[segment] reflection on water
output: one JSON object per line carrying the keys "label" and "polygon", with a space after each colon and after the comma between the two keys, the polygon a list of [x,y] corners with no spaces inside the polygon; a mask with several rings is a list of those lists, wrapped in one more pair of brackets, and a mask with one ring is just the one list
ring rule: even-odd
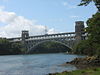
{"label": "reflection on water", "polygon": [[72,65],[68,65],[64,66],[60,64],[64,64],[64,63],[72,60],[77,57],[82,57],[77,55],[73,55],[67,54],[59,53],[57,54],[42,54],[26,55],[18,55],[4,56],[0,56],[0,75],[44,75],[50,73],[61,72],[66,70],[70,71],[71,70],[75,70],[76,68],[76,67]]}

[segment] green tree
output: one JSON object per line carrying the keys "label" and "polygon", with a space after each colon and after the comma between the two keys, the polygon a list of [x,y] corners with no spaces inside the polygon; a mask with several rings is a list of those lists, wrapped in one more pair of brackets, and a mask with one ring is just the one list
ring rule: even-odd
{"label": "green tree", "polygon": [[10,54],[10,50],[11,46],[8,40],[3,38],[0,38],[0,55],[6,54]]}
{"label": "green tree", "polygon": [[73,52],[76,54],[83,54],[91,56],[92,55],[96,54],[95,49],[92,45],[92,44],[89,39],[87,40],[83,40],[78,43],[74,48],[75,51]]}
{"label": "green tree", "polygon": [[[93,18],[88,19],[87,24],[88,27],[86,29],[88,33],[88,39],[91,44],[91,47],[94,47],[92,49],[96,50],[95,51],[94,54],[98,54],[97,53],[100,54],[100,14],[98,11],[96,14],[91,17]],[[99,52],[99,53],[98,53],[98,52]]]}
{"label": "green tree", "polygon": [[12,54],[21,54],[22,52],[22,44],[20,43],[12,43],[11,46],[11,50],[10,50]]}
{"label": "green tree", "polygon": [[0,55],[5,55],[10,54],[8,55],[15,54],[21,54],[25,52],[22,50],[22,44],[20,43],[10,43],[7,39],[3,38],[0,38]]}

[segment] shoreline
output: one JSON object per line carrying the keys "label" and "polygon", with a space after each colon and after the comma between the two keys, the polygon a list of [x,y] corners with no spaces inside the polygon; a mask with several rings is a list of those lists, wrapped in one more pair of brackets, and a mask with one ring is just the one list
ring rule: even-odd
{"label": "shoreline", "polygon": [[[74,60],[71,61],[71,62],[67,62],[65,64],[62,65],[68,65],[69,63],[70,65],[75,65],[78,68],[78,70],[73,70],[73,71],[64,71],[60,73],[49,73],[48,75],[65,75],[67,74],[70,75],[71,73],[73,73],[73,75],[78,75],[78,73],[82,72],[83,73],[84,70],[84,73],[86,72],[87,73],[87,71],[93,71],[93,73],[95,73],[95,72],[99,74],[96,74],[99,75],[100,74],[100,57],[91,56],[91,57],[88,56],[83,58],[75,58]],[[86,74],[79,74],[79,75],[86,75]],[[77,72],[77,74],[74,73],[74,72]],[[91,74],[94,75],[94,74]],[[80,71],[78,72],[78,71]],[[98,72],[97,72],[98,71]],[[70,74],[69,73],[70,73]],[[88,74],[87,74],[88,75]]]}

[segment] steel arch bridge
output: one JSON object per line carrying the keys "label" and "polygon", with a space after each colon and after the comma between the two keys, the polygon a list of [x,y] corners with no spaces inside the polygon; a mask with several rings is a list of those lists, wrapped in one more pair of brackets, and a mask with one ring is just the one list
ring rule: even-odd
{"label": "steel arch bridge", "polygon": [[31,51],[35,46],[41,43],[43,43],[47,41],[53,41],[61,43],[61,44],[66,46],[71,49],[72,49],[73,45],[74,47],[75,42],[75,38],[74,33],[66,33],[62,34],[58,34],[46,35],[45,35],[33,37],[31,37],[25,41],[27,47],[26,47],[28,51],[27,52]]}
{"label": "steel arch bridge", "polygon": [[23,31],[22,32],[22,36],[20,37],[7,39],[11,42],[21,42],[24,46],[24,47],[27,51],[25,52],[28,52],[32,50],[32,48],[33,48],[37,45],[46,41],[54,41],[62,43],[64,45],[65,45],[71,49],[73,49],[73,46],[79,42],[80,40],[84,40],[87,39],[87,34],[84,30],[84,22],[83,21],[80,21],[76,22],[75,28],[75,32],[68,32],[64,33],[50,34],[41,35],[33,36],[29,36],[29,32],[25,30]]}

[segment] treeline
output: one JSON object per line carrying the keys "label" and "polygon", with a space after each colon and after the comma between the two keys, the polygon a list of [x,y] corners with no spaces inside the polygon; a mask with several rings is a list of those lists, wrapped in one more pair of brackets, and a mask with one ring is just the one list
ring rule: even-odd
{"label": "treeline", "polygon": [[20,43],[12,43],[7,40],[8,39],[0,38],[0,55],[9,55],[16,54],[20,54],[24,53],[24,51],[22,47],[22,44]]}
{"label": "treeline", "polygon": [[54,41],[47,41],[42,43],[41,43],[34,47],[29,53],[33,53],[31,54],[36,53],[54,53],[67,52],[67,51],[70,52],[72,50],[70,49],[66,46],[61,44],[61,43]]}

